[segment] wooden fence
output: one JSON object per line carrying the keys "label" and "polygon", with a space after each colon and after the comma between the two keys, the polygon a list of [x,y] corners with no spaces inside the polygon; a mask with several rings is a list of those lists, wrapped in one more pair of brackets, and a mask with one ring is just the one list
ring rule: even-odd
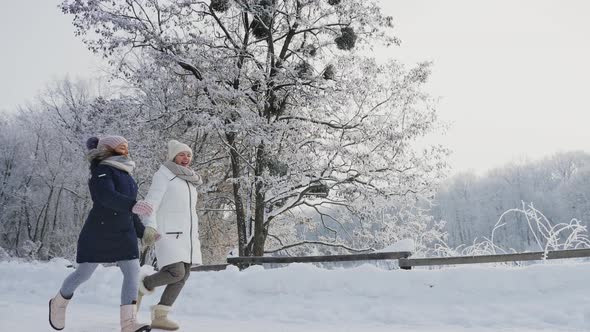
{"label": "wooden fence", "polygon": [[223,270],[229,265],[234,265],[243,268],[251,265],[258,264],[275,263],[279,264],[292,263],[313,263],[362,261],[383,260],[397,260],[401,269],[409,270],[413,267],[424,266],[434,266],[451,265],[492,263],[511,262],[576,258],[581,258],[590,257],[590,249],[574,249],[570,250],[565,250],[542,252],[534,252],[492,255],[466,256],[426,258],[409,258],[412,253],[408,251],[392,252],[367,253],[363,254],[316,256],[311,256],[293,257],[289,256],[233,257],[227,259],[227,264],[209,265],[194,266],[191,271],[218,271]]}
{"label": "wooden fence", "polygon": [[590,257],[590,249],[575,249],[571,250],[549,251],[547,253],[543,252],[534,252],[490,255],[468,256],[429,258],[414,258],[416,259],[407,258],[399,259],[399,266],[403,269],[410,269],[416,266],[434,266],[447,265],[472,264],[511,262],[528,261],[550,259],[558,259],[577,258]]}
{"label": "wooden fence", "polygon": [[369,253],[361,254],[341,255],[311,256],[294,257],[286,256],[238,257],[232,257],[227,259],[227,263],[235,265],[242,264],[280,263],[299,263],[322,262],[336,262],[355,261],[378,260],[393,260],[403,258],[411,257],[411,252],[407,251],[402,251],[400,252],[387,252]]}

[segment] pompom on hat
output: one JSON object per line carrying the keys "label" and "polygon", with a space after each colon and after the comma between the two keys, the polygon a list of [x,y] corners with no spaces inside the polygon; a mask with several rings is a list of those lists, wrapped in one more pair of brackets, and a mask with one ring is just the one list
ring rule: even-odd
{"label": "pompom on hat", "polygon": [[96,149],[99,141],[100,140],[96,137],[90,137],[86,142],[86,146],[88,150]]}
{"label": "pompom on hat", "polygon": [[180,142],[176,140],[171,140],[169,141],[168,142],[168,149],[167,160],[172,161],[174,161],[175,158],[178,153],[185,152],[190,152],[192,155],[192,149],[186,144]]}
{"label": "pompom on hat", "polygon": [[92,149],[108,147],[108,148],[115,149],[119,145],[123,143],[129,143],[123,136],[109,135],[111,136],[105,136],[100,138],[94,137],[90,137],[86,142],[86,146],[88,150],[92,150]]}

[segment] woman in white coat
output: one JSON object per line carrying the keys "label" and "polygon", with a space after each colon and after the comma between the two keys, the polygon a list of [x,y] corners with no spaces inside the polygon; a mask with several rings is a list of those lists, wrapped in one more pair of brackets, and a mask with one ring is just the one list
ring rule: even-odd
{"label": "woman in white coat", "polygon": [[197,192],[196,187],[202,183],[200,178],[189,166],[192,160],[192,149],[187,145],[171,139],[168,143],[168,156],[167,160],[154,175],[149,191],[144,201],[137,205],[136,212],[144,217],[143,221],[146,227],[144,234],[144,241],[148,243],[155,241],[155,251],[158,264],[161,268],[158,272],[140,279],[138,303],[142,296],[152,293],[157,286],[166,286],[159,303],[152,307],[152,322],[151,327],[167,330],[175,330],[179,328],[178,324],[168,319],[167,315],[189,276],[191,266],[195,264],[202,264],[198,227],[198,219],[196,211]]}

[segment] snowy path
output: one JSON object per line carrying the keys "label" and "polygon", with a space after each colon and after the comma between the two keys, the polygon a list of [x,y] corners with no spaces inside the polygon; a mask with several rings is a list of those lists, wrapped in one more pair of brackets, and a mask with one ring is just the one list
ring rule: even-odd
{"label": "snowy path", "polygon": [[[385,271],[369,266],[340,270],[323,270],[307,265],[292,265],[287,268],[270,270],[255,268],[240,272],[235,270],[213,273],[194,273],[174,308],[173,317],[182,324],[181,331],[260,332],[340,331],[469,332],[517,332],[549,331],[553,332],[590,331],[590,263],[564,263],[532,266],[527,268],[471,267],[450,268],[441,270]],[[0,263],[0,331],[50,331],[47,321],[47,302],[70,269],[65,268],[66,261],[57,260],[49,263]],[[116,267],[98,268],[93,278],[78,291],[69,309],[66,331],[89,332],[118,331],[118,299],[121,275]],[[147,322],[149,314],[145,306],[140,312],[140,318]],[[146,299],[146,304],[154,304],[158,295]]]}
{"label": "snowy path", "polygon": [[[527,332],[540,331],[520,328],[503,329],[478,327],[467,328],[454,326],[421,327],[397,325],[387,326],[370,325],[356,326],[328,325],[299,323],[299,324],[262,321],[233,321],[209,319],[201,317],[192,317],[184,315],[175,315],[174,319],[182,324],[180,332],[196,332],[200,331],[223,332],[328,332],[359,332],[363,331],[380,332],[402,331],[409,332],[496,332],[500,331],[509,332]],[[47,314],[47,308],[39,304],[19,303],[10,303],[0,300],[0,329],[4,332],[52,331],[44,318]],[[85,304],[83,305],[75,305],[69,308],[67,327],[64,331],[93,332],[118,331],[118,309],[99,305]],[[145,323],[149,317],[147,310],[140,312],[140,317]],[[548,329],[546,331],[575,331],[571,330]],[[162,330],[153,329],[154,332]]]}

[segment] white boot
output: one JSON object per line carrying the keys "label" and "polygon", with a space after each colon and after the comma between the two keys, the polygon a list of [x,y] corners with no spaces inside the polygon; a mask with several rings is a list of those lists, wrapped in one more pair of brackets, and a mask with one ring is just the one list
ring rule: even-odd
{"label": "white boot", "polygon": [[152,322],[151,327],[171,331],[179,329],[179,325],[173,321],[169,320],[167,316],[171,308],[170,306],[160,305],[156,305],[152,307]]}
{"label": "white boot", "polygon": [[144,280],[147,276],[146,274],[141,274],[140,276],[137,300],[137,304],[136,305],[138,311],[143,297],[143,296],[148,295],[152,295],[150,294],[154,293],[155,289],[151,290],[147,289],[147,287],[145,287]]}
{"label": "white boot", "polygon": [[56,330],[62,330],[65,328],[66,310],[68,304],[70,300],[63,297],[59,291],[56,296],[49,301],[49,322],[52,327]]}
{"label": "white boot", "polygon": [[136,318],[137,320],[137,310],[135,304],[131,304],[129,305],[124,305],[120,306],[120,318],[121,332],[130,332],[151,331],[151,327],[147,324],[141,323],[137,323]]}

